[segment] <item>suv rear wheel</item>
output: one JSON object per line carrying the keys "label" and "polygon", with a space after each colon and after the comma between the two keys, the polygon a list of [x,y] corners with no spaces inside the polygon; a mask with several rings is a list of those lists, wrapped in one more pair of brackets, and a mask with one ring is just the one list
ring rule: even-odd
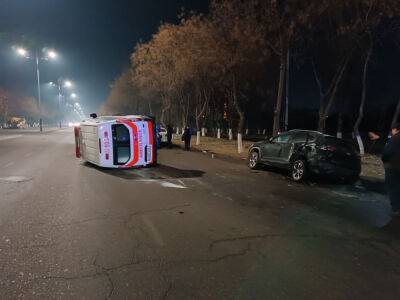
{"label": "suv rear wheel", "polygon": [[254,150],[252,150],[249,155],[248,161],[248,165],[250,169],[257,169],[260,165],[260,156],[258,151]]}
{"label": "suv rear wheel", "polygon": [[300,182],[304,180],[307,172],[306,165],[305,161],[302,159],[296,159],[292,162],[291,169],[291,178],[296,182]]}

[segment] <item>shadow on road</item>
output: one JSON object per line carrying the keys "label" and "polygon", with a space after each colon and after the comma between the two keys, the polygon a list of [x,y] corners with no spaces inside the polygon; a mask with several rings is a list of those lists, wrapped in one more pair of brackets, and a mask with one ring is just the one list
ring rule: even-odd
{"label": "shadow on road", "polygon": [[327,178],[328,177],[322,178],[316,178],[315,176],[307,183],[312,186],[317,185],[323,188],[329,188],[329,189],[337,187],[346,187],[347,190],[363,190],[366,192],[371,192],[381,194],[383,195],[386,194],[385,184],[384,181],[379,180],[372,178],[366,177],[362,177],[354,184],[347,183],[337,179]]}
{"label": "shadow on road", "polygon": [[[363,190],[366,192],[371,192],[386,195],[386,190],[384,181],[373,178],[367,177],[361,177],[356,184],[347,183],[342,180],[333,178],[328,176],[320,177],[317,175],[311,175],[309,179],[304,182],[305,185],[311,186],[316,186],[329,189],[336,188],[345,188],[350,191],[352,190],[356,191]],[[290,181],[288,171],[277,168],[270,166],[262,166],[257,170],[260,171],[270,172],[274,174],[278,174],[287,177]]]}
{"label": "shadow on road", "polygon": [[264,167],[256,172],[270,172],[275,175],[286,177],[286,182],[290,189],[279,189],[279,194],[295,201],[306,205],[328,215],[336,216],[358,224],[366,224],[373,227],[381,227],[387,224],[390,220],[391,208],[386,193],[384,181],[366,177],[362,177],[354,184],[345,183],[341,180],[337,180],[327,177],[324,178],[313,176],[304,183],[296,184],[287,176],[287,172],[271,167]]}
{"label": "shadow on road", "polygon": [[358,223],[360,222],[375,227],[381,227],[387,224],[390,220],[391,208],[386,194],[384,182],[374,180],[367,178],[362,178],[354,185],[348,184],[344,184],[339,181],[333,181],[319,180],[311,184],[324,189],[328,197],[322,197],[317,201],[310,201],[322,211],[326,213],[336,215],[341,217]]}
{"label": "shadow on road", "polygon": [[180,169],[162,164],[158,164],[156,168],[149,168],[127,169],[113,169],[101,168],[97,166],[90,163],[85,162],[83,165],[89,168],[95,169],[105,174],[129,180],[137,180],[150,179],[157,180],[174,179],[191,178],[202,177],[205,172],[198,170],[192,170]]}

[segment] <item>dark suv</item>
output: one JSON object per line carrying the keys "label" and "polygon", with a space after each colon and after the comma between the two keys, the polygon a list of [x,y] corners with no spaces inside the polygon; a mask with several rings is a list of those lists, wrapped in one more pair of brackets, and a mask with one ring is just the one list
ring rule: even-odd
{"label": "dark suv", "polygon": [[249,150],[248,165],[252,170],[263,164],[272,166],[290,171],[290,175],[294,181],[302,181],[310,173],[337,178],[350,183],[355,182],[359,177],[361,169],[361,162],[359,154],[353,144],[329,135],[325,135],[319,132],[303,130],[291,130],[265,141],[254,143]]}

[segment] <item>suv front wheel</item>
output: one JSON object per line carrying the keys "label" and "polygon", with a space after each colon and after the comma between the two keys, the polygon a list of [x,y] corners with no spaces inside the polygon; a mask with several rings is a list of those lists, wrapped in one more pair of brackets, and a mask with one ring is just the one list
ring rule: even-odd
{"label": "suv front wheel", "polygon": [[296,159],[292,162],[291,169],[291,178],[296,182],[300,182],[304,180],[306,178],[307,170],[305,161],[302,159]]}
{"label": "suv front wheel", "polygon": [[248,164],[249,168],[252,169],[257,169],[260,165],[260,161],[259,163],[260,157],[259,152],[255,150],[253,150],[249,153]]}

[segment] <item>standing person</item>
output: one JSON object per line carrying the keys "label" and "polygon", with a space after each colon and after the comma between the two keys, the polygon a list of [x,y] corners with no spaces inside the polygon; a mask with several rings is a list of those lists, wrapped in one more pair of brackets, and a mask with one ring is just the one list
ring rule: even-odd
{"label": "standing person", "polygon": [[161,133],[161,126],[160,124],[156,124],[156,145],[157,149],[160,149],[161,147],[161,138],[162,140]]}
{"label": "standing person", "polygon": [[[397,123],[392,126],[391,133],[391,137],[386,144],[382,156],[382,160],[384,164],[385,170],[385,182],[387,187],[390,200],[392,208],[392,216],[400,216],[400,123]],[[368,134],[372,140],[376,140],[380,138],[379,136],[373,133]]]}
{"label": "standing person", "polygon": [[190,145],[192,133],[191,134],[191,129],[188,127],[186,127],[184,132],[182,136],[182,141],[184,141],[185,145],[185,149],[186,151],[190,151]]}
{"label": "standing person", "polygon": [[172,145],[172,141],[173,129],[171,125],[167,125],[167,142],[169,149]]}

